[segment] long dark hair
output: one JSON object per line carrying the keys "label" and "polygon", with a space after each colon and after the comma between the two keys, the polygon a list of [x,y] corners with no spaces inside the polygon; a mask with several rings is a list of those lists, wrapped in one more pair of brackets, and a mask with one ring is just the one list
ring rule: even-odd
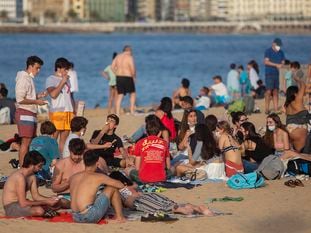
{"label": "long dark hair", "polygon": [[161,110],[166,113],[169,119],[171,119],[173,117],[171,112],[173,107],[171,98],[167,97],[163,97],[161,100],[161,101],[160,105],[158,109]]}
{"label": "long dark hair", "polygon": [[219,156],[220,155],[220,151],[217,147],[217,146],[216,142],[212,133],[206,125],[202,124],[197,124],[195,128],[195,135],[197,140],[203,142],[203,144],[201,152],[201,157],[203,160],[207,160],[215,156]]}
{"label": "long dark hair", "polygon": [[[276,129],[280,128],[288,134],[288,132],[285,126],[282,122],[280,118],[277,114],[273,113],[272,113],[268,115],[267,118],[271,118],[275,123]],[[263,138],[264,138],[265,143],[273,148],[275,148],[274,145],[274,141],[273,132],[269,130],[267,126],[266,127],[266,132]]]}
{"label": "long dark hair", "polygon": [[254,124],[253,124],[250,122],[245,122],[241,124],[241,128],[242,126],[248,133],[247,138],[246,136],[245,140],[250,140],[252,141],[254,139],[261,139],[261,137],[256,131]]}
{"label": "long dark hair", "polygon": [[185,136],[186,132],[189,128],[188,121],[188,117],[190,113],[195,112],[196,114],[196,110],[192,109],[188,110],[185,110],[184,112],[180,126],[180,131],[178,135],[177,142],[180,143],[183,139]]}
{"label": "long dark hair", "polygon": [[258,75],[259,73],[259,67],[256,61],[254,60],[250,60],[252,61],[249,61],[248,65],[252,66],[257,73]]}
{"label": "long dark hair", "polygon": [[287,88],[286,93],[286,98],[284,106],[287,107],[288,107],[291,102],[295,100],[296,96],[294,95],[298,93],[299,89],[297,86],[291,86]]}
{"label": "long dark hair", "polygon": [[240,121],[241,116],[245,116],[247,115],[243,112],[239,111],[235,112],[231,112],[231,114],[230,114],[232,119],[232,123],[235,125],[236,123]]}

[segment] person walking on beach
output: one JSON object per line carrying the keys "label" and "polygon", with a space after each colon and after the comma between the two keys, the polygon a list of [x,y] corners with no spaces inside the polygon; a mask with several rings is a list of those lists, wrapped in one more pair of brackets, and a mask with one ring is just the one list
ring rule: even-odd
{"label": "person walking on beach", "polygon": [[[116,83],[116,76],[112,70],[111,67],[111,65],[108,65],[104,70],[101,75],[109,81],[109,90],[108,107],[108,114],[110,114],[112,109],[113,103],[115,104],[117,96]],[[112,61],[117,55],[117,53],[115,51],[113,54]]]}
{"label": "person walking on beach", "polygon": [[54,75],[49,76],[46,81],[46,88],[51,98],[50,113],[50,119],[53,123],[57,130],[55,134],[55,138],[60,137],[59,144],[59,149],[62,154],[64,145],[70,131],[70,123],[74,115],[74,101],[72,95],[68,72],[71,67],[71,63],[65,58],[58,58],[55,62],[55,71]]}
{"label": "person walking on beach", "polygon": [[46,101],[41,99],[48,94],[44,92],[37,94],[36,93],[35,87],[33,79],[39,72],[43,63],[43,62],[39,57],[35,56],[31,56],[27,58],[26,65],[26,71],[18,71],[16,78],[16,85],[15,89],[16,95],[16,105],[17,107],[15,115],[15,119],[17,124],[19,136],[22,138],[21,146],[19,152],[19,163],[20,167],[22,167],[25,155],[28,151],[32,138],[36,135],[37,121],[37,105],[45,105]]}
{"label": "person walking on beach", "polygon": [[279,79],[279,70],[283,65],[285,61],[285,56],[283,51],[281,50],[282,42],[280,38],[275,38],[272,43],[272,47],[266,50],[264,55],[265,73],[266,92],[265,95],[265,114],[269,114],[270,110],[269,109],[271,97],[272,96],[274,108],[274,111],[277,112],[278,108],[278,101]]}
{"label": "person walking on beach", "polygon": [[124,48],[122,53],[116,56],[116,57],[113,61],[111,66],[112,70],[116,75],[116,79],[117,93],[118,93],[116,101],[116,114],[120,116],[120,110],[123,97],[125,95],[130,92],[130,113],[134,115],[136,96],[135,84],[136,80],[136,70],[134,62],[134,59],[132,55],[132,50],[131,46],[127,45]]}

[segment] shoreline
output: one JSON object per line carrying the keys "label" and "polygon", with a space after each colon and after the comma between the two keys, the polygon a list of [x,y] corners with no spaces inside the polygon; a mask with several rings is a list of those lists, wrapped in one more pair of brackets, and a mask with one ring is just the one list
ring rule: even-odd
{"label": "shoreline", "polygon": [[162,33],[182,33],[211,34],[226,34],[231,35],[238,34],[247,35],[270,34],[279,34],[277,33],[292,35],[309,35],[311,32],[311,21],[301,22],[297,22],[293,21],[294,22],[214,22],[172,22],[150,23],[66,23],[40,24],[28,24],[6,23],[0,23],[0,33],[62,33],[84,33],[88,34],[97,33],[104,33],[108,34],[113,33],[153,33],[157,34]]}

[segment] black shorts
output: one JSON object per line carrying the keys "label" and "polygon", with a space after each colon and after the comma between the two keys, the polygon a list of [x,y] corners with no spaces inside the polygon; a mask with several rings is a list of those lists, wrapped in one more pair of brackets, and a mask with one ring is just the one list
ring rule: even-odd
{"label": "black shorts", "polygon": [[116,78],[116,82],[117,90],[118,94],[122,94],[126,95],[127,93],[131,93],[135,92],[135,86],[134,81],[132,77],[124,76],[117,76]]}

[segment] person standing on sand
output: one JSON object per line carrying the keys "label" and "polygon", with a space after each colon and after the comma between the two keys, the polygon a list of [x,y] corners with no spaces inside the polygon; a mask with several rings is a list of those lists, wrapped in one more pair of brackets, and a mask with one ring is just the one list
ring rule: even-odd
{"label": "person standing on sand", "polygon": [[73,212],[73,221],[81,223],[97,223],[105,216],[110,205],[110,203],[113,205],[117,221],[122,223],[126,221],[122,213],[122,204],[119,190],[127,187],[119,181],[111,178],[103,174],[96,173],[99,157],[98,153],[93,150],[90,150],[84,153],[83,159],[85,166],[85,171],[75,174],[70,178],[70,182],[71,208]]}
{"label": "person standing on sand", "polygon": [[118,93],[115,106],[116,108],[116,115],[120,116],[120,110],[123,96],[130,92],[130,114],[134,114],[135,109],[136,93],[135,87],[136,77],[136,70],[134,62],[134,59],[132,55],[132,49],[130,45],[125,45],[122,53],[116,56],[111,65],[112,70],[116,75],[116,79],[117,93]]}
{"label": "person standing on sand", "polygon": [[[102,73],[102,76],[108,80],[109,82],[109,90],[108,107],[108,114],[110,114],[114,102],[114,106],[115,104],[117,96],[116,83],[116,76],[113,72],[111,68],[111,65],[110,65],[106,67]],[[115,51],[113,54],[112,61],[117,55],[117,53]]]}
{"label": "person standing on sand", "polygon": [[16,108],[15,119],[17,124],[19,136],[22,138],[21,145],[19,152],[19,163],[20,167],[22,167],[25,155],[28,151],[32,138],[36,135],[37,123],[37,105],[45,105],[47,101],[40,99],[48,94],[44,92],[37,94],[36,93],[35,87],[33,79],[40,71],[43,61],[39,57],[35,56],[31,56],[27,58],[26,65],[26,71],[18,71],[16,78],[16,85],[15,89],[16,95]]}
{"label": "person standing on sand", "polygon": [[50,120],[55,126],[57,130],[55,134],[55,140],[60,136],[59,143],[59,149],[62,154],[64,145],[67,138],[70,132],[70,123],[74,115],[74,101],[71,90],[71,86],[68,73],[71,66],[71,63],[65,58],[60,57],[55,62],[55,71],[54,75],[49,76],[46,81],[46,89],[49,94],[51,98],[50,113]]}
{"label": "person standing on sand", "polygon": [[272,47],[267,49],[265,52],[264,56],[265,72],[265,82],[266,86],[265,101],[265,113],[268,114],[270,113],[269,107],[270,105],[271,96],[272,96],[274,108],[274,111],[277,112],[278,108],[278,102],[279,80],[279,70],[283,65],[285,61],[285,56],[283,51],[281,50],[282,42],[280,38],[275,38],[272,44]]}

